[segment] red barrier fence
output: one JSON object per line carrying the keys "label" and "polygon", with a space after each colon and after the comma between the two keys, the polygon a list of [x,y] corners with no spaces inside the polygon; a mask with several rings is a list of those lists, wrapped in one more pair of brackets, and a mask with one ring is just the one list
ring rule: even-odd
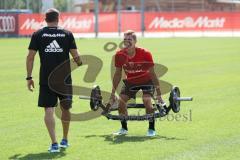
{"label": "red barrier fence", "polygon": [[18,16],[15,14],[0,14],[0,35],[3,34],[17,34],[18,32]]}
{"label": "red barrier fence", "polygon": [[[199,31],[240,31],[240,13],[232,12],[190,12],[192,13],[182,12],[176,13],[160,12],[158,13],[154,12],[150,13],[148,11],[145,15],[145,32],[166,32]],[[46,25],[44,21],[44,16],[40,14],[0,14],[0,34],[10,34],[27,35],[31,35],[35,31],[40,28]],[[94,29],[95,21],[94,14],[91,13],[87,14],[76,14],[62,13],[61,15],[60,26],[73,32],[74,33],[93,33]],[[140,13],[134,13],[122,12],[121,15],[121,21],[120,30],[123,31],[129,29],[131,29],[141,33],[141,17]],[[100,13],[99,16],[99,32],[118,32],[118,15],[115,13]]]}
{"label": "red barrier fence", "polygon": [[146,19],[145,23],[146,27],[146,30],[150,32],[172,31],[223,31],[240,30],[240,13],[209,13],[203,12],[205,13],[190,13],[192,14],[186,13],[150,13],[146,14]]}

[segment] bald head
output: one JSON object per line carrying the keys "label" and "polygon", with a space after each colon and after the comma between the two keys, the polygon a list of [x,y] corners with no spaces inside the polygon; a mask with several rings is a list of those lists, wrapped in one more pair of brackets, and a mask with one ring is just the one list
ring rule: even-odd
{"label": "bald head", "polygon": [[59,16],[60,12],[56,9],[55,8],[51,8],[47,10],[45,14],[45,20],[47,23],[58,22],[59,20]]}

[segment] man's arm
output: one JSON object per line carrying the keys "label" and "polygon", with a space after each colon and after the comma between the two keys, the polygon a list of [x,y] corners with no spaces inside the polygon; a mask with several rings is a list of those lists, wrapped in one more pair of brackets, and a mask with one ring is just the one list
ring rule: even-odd
{"label": "man's arm", "polygon": [[77,49],[70,49],[70,53],[72,56],[75,62],[76,62],[78,66],[81,66],[82,64],[82,62]]}
{"label": "man's arm", "polygon": [[37,51],[29,49],[29,50],[26,60],[26,66],[27,74],[27,78],[31,78],[27,80],[27,86],[30,91],[33,91],[32,86],[34,89],[34,82],[31,77],[32,77],[32,72],[34,63],[34,59]]}
{"label": "man's arm", "polygon": [[113,105],[116,100],[115,93],[121,79],[122,75],[122,68],[118,67],[117,66],[113,77],[112,85],[113,83],[111,95],[109,99],[109,101],[106,105],[106,110],[110,111],[109,110],[112,105]]}
{"label": "man's arm", "polygon": [[111,95],[115,95],[116,90],[121,80],[122,76],[122,68],[118,67],[117,66],[113,77],[113,82],[111,83],[113,83]]}
{"label": "man's arm", "polygon": [[151,78],[156,89],[157,95],[157,99],[161,102],[163,102],[161,95],[160,84],[155,72],[154,67],[151,67],[149,70],[149,72],[151,76]]}

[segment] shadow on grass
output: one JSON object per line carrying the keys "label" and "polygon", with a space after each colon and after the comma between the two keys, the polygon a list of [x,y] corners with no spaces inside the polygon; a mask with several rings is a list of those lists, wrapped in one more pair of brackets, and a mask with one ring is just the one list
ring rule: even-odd
{"label": "shadow on grass", "polygon": [[104,141],[113,142],[110,144],[120,144],[126,142],[141,142],[149,140],[157,140],[155,139],[162,140],[184,140],[186,139],[182,139],[174,137],[169,137],[157,135],[153,137],[141,136],[136,136],[122,135],[118,136],[110,135],[88,135],[90,136],[85,136],[85,138],[91,138],[98,137],[103,138],[106,140]]}
{"label": "shadow on grass", "polygon": [[39,160],[54,159],[58,159],[66,155],[64,152],[66,150],[62,149],[61,148],[61,152],[55,153],[41,152],[43,153],[34,153],[30,154],[32,153],[26,155],[16,154],[8,158],[11,160]]}

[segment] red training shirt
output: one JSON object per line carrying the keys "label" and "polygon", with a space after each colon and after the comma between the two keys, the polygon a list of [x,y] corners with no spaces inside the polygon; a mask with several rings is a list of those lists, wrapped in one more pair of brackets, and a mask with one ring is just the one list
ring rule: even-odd
{"label": "red training shirt", "polygon": [[149,69],[154,66],[154,65],[151,53],[145,49],[136,47],[136,54],[132,57],[129,56],[126,49],[122,49],[117,52],[115,56],[115,67],[123,68],[125,72],[127,81],[132,84],[142,84],[147,82],[151,80],[151,75],[150,77]]}

